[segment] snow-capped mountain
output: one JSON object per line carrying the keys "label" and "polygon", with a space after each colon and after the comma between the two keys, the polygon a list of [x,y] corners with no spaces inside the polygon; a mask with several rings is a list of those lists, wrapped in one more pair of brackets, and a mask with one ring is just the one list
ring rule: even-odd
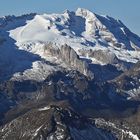
{"label": "snow-capped mountain", "polygon": [[86,47],[94,47],[99,46],[106,47],[110,47],[118,49],[136,50],[137,48],[139,51],[140,43],[140,38],[129,30],[121,21],[113,19],[113,18],[106,16],[100,16],[89,11],[88,10],[79,8],[76,12],[65,11],[63,14],[50,14],[36,15],[32,20],[28,21],[26,25],[9,31],[10,32],[10,36],[14,39],[19,43],[23,44],[29,42],[51,42],[59,44],[67,44],[74,47],[76,46],[79,47],[78,49]]}
{"label": "snow-capped mountain", "polygon": [[[121,21],[117,20],[114,19],[108,16],[101,16],[93,13],[85,9],[83,9],[79,8],[76,12],[71,12],[66,10],[63,14],[50,14],[36,15],[32,20],[28,21],[26,25],[9,31],[10,33],[10,37],[17,41],[17,46],[18,46],[22,49],[29,50],[26,46],[26,44],[35,43],[35,42],[44,43],[52,42],[55,44],[62,45],[66,44],[72,47],[79,55],[84,56],[82,55],[84,54],[80,53],[83,49],[88,51],[89,50],[99,49],[104,50],[108,49],[108,51],[114,54],[121,60],[123,60],[129,62],[136,62],[139,55],[139,53],[134,54],[136,52],[132,50],[139,50],[140,44],[140,38],[129,30]],[[88,53],[85,52],[84,57],[90,57]],[[29,49],[35,49],[32,47],[27,46],[29,47]]]}
{"label": "snow-capped mountain", "polygon": [[[99,140],[111,140],[118,139],[139,140],[140,134],[140,124],[138,119],[140,115],[139,107],[140,103],[139,97],[139,90],[140,84],[139,79],[140,41],[140,37],[130,31],[122,22],[111,17],[96,14],[86,9],[79,8],[75,11],[65,11],[61,14],[30,14],[17,17],[13,16],[0,17],[0,126],[0,139],[7,140],[12,138],[15,139],[54,139],[59,140],[70,139],[91,139],[94,137]],[[89,117],[94,117],[94,123],[90,121]],[[82,125],[83,118],[86,118],[86,123]],[[23,129],[21,128],[23,123],[27,123]],[[36,123],[31,123],[32,117]],[[77,115],[73,112],[77,112],[81,115]],[[47,107],[51,105],[56,107]],[[70,108],[75,111],[71,112]],[[50,114],[47,115],[48,109]],[[58,123],[57,119],[61,118]],[[65,105],[67,109],[63,109]],[[17,133],[12,134],[16,130]],[[89,135],[85,135],[88,131]],[[46,125],[52,121],[48,126]],[[73,127],[73,121],[75,124]]]}
{"label": "snow-capped mountain", "polygon": [[[61,46],[66,44],[72,48],[81,58],[83,58],[92,64],[99,64],[103,65],[110,64],[115,65],[118,69],[123,70],[127,69],[130,65],[137,62],[140,58],[140,54],[139,50],[140,44],[140,38],[129,30],[121,21],[112,18],[108,16],[102,16],[95,14],[88,10],[79,8],[76,12],[71,12],[67,10],[62,14],[46,14],[40,15],[34,14],[24,15],[20,17],[16,17],[12,16],[4,17],[0,19],[0,28],[1,44],[2,44],[0,57],[1,61],[1,67],[3,67],[1,70],[4,75],[0,77],[15,75],[15,77],[20,76],[27,80],[30,76],[33,79],[41,80],[46,78],[49,72],[44,72],[46,68],[50,72],[60,68],[48,65],[44,62],[47,61],[59,64],[61,63],[57,58],[46,51],[48,45],[52,43],[52,48],[61,50]],[[4,69],[4,65],[9,65],[9,68]],[[40,76],[37,78],[33,78],[36,74]],[[10,74],[12,70],[12,74]],[[5,76],[4,72],[6,72]],[[41,60],[44,59],[44,61]]]}

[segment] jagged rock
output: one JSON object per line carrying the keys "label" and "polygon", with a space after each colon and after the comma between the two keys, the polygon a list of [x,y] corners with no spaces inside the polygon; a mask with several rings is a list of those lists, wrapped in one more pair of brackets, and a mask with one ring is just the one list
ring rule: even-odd
{"label": "jagged rock", "polygon": [[115,54],[111,52],[107,49],[102,50],[98,49],[100,50],[93,50],[91,49],[86,51],[84,50],[79,50],[80,54],[84,56],[88,56],[89,58],[93,58],[102,63],[106,65],[109,64],[119,64],[120,63],[118,59]]}
{"label": "jagged rock", "polygon": [[67,108],[62,108],[58,106],[52,105],[51,106],[47,106],[30,111],[1,127],[0,128],[0,136],[2,140],[9,140],[14,139],[19,140],[32,140],[30,139],[39,140],[44,140],[46,139],[51,140],[49,139],[58,140],[69,140],[74,139],[72,140],[92,139],[101,140],[116,140],[116,137],[109,130],[105,130],[100,127],[97,128],[94,124],[94,121],[88,119],[77,114],[73,111]]}
{"label": "jagged rock", "polygon": [[89,57],[92,57],[101,62],[105,64],[115,64],[119,61],[116,56],[116,55],[111,52],[110,52],[106,50],[95,50],[97,51],[92,51],[89,55]]}
{"label": "jagged rock", "polygon": [[126,71],[124,73],[112,80],[111,79],[111,83],[113,83],[115,87],[117,92],[120,94],[128,97],[128,99],[131,99],[140,100],[140,61],[136,63],[133,67]]}
{"label": "jagged rock", "polygon": [[66,62],[66,63],[72,67],[73,67],[80,72],[89,77],[90,77],[92,80],[93,76],[88,67],[88,64],[84,61],[81,60],[77,54],[71,47],[67,45],[65,45],[61,46],[61,48],[60,53],[61,51],[60,56],[61,58],[62,56],[62,60]]}
{"label": "jagged rock", "polygon": [[85,75],[91,79],[93,79],[94,75],[89,69],[88,64],[87,62],[86,64],[86,61],[81,60],[75,51],[69,46],[67,44],[63,45],[59,48],[54,47],[52,46],[54,45],[50,44],[45,47],[46,48],[46,52],[47,51],[53,56],[55,56],[59,58],[60,59],[69,66],[69,67],[74,69],[80,72]]}
{"label": "jagged rock", "polygon": [[100,118],[96,119],[92,119],[84,116],[77,113],[62,102],[56,105],[52,104],[34,109],[31,110],[2,126],[0,128],[0,137],[4,140],[18,139],[23,140],[29,139],[40,140],[50,139],[57,140],[72,140],[70,139],[77,140],[81,140],[85,139],[90,140],[90,139],[101,140],[115,140],[119,139],[126,140],[139,140],[138,136],[129,131],[124,127],[120,124],[116,122],[116,124],[105,120]]}

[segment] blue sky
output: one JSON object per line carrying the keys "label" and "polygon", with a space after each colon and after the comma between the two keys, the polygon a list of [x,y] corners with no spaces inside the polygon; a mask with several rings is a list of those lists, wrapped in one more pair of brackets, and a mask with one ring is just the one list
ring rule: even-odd
{"label": "blue sky", "polygon": [[62,13],[65,9],[74,10],[78,8],[78,7],[85,8],[86,8],[94,12],[99,14],[103,14],[108,15],[121,20],[134,32],[140,35],[140,0],[0,0],[0,16],[12,14],[19,15],[32,12],[43,13],[55,13],[57,12]]}

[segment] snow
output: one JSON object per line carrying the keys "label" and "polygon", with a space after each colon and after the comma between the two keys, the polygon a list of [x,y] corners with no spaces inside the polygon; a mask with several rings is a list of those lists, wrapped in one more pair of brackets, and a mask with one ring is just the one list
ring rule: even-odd
{"label": "snow", "polygon": [[28,69],[25,70],[22,74],[20,73],[15,73],[11,79],[12,80],[34,80],[41,81],[45,80],[48,76],[49,75],[53,73],[53,72],[58,70],[58,68],[44,63],[41,61],[37,61],[32,63],[32,68]]}
{"label": "snow", "polygon": [[[39,128],[37,128],[34,134],[34,137],[36,137],[37,136],[39,131],[42,127],[41,125]],[[34,139],[35,138],[33,138],[33,139]]]}
{"label": "snow", "polygon": [[138,136],[134,134],[130,131],[126,131],[122,130],[123,135],[124,134],[126,134],[130,137],[128,138],[132,138],[134,140],[140,140]]}
{"label": "snow", "polygon": [[[109,122],[104,121],[104,119],[98,118],[100,119],[96,119],[95,123],[96,125],[105,126],[109,126],[113,129],[119,131],[116,133],[121,132],[122,136],[124,135],[126,135],[124,136],[128,135],[128,137],[133,139],[134,140],[140,140],[138,136],[132,132],[130,131],[125,130],[117,127],[114,123],[107,121]],[[124,137],[122,137],[122,138],[123,138]]]}
{"label": "snow", "polygon": [[[0,54],[0,59],[3,63],[6,58],[8,65],[10,62],[10,67],[16,69],[13,73],[12,79],[27,79],[40,80],[38,81],[44,80],[52,71],[60,69],[57,67],[55,67],[48,64],[44,63],[44,61],[51,62],[59,65],[58,59],[45,53],[45,45],[52,43],[54,47],[57,46],[57,47],[66,44],[72,47],[81,57],[89,59],[94,63],[97,63],[103,65],[107,65],[102,62],[100,62],[93,57],[89,57],[87,53],[90,49],[94,51],[96,50],[100,50],[104,51],[108,50],[112,53],[116,55],[119,60],[128,63],[136,63],[140,58],[140,51],[136,51],[132,48],[138,48],[140,44],[138,39],[131,32],[131,36],[134,36],[135,40],[131,38],[130,42],[125,38],[130,36],[130,32],[127,36],[126,27],[119,21],[114,19],[107,16],[101,16],[94,13],[86,9],[78,8],[76,12],[72,12],[68,11],[68,10],[61,14],[46,14],[31,16],[33,15],[28,15],[26,20],[26,16],[22,17],[16,19],[15,17],[5,25],[0,30],[3,30],[0,34],[6,41],[3,46],[0,50],[5,53]],[[29,54],[35,54],[41,58],[38,60],[29,58],[23,53],[18,55],[19,51],[24,52],[29,52]],[[114,43],[119,43],[123,46],[119,47],[114,46]],[[80,52],[80,50],[84,50],[86,55],[87,56],[83,56]],[[124,37],[124,41],[119,40],[118,36]],[[0,64],[2,71],[6,71],[6,69]],[[130,44],[136,44],[130,47],[125,45],[130,43]],[[105,38],[112,39],[108,42]],[[26,65],[29,63],[31,63],[29,68]],[[111,28],[112,25],[116,28]],[[16,47],[16,53],[14,52]],[[24,65],[27,67],[22,66]]]}
{"label": "snow", "polygon": [[50,22],[49,24],[50,21],[46,19],[46,20],[41,16],[38,15],[24,27],[19,31],[21,32],[18,32],[18,36],[17,40],[21,41],[19,42],[34,41],[46,41],[46,40],[50,41],[54,40],[55,35],[56,36],[55,32],[57,32],[57,30],[55,30],[55,26],[53,30],[54,31],[49,31],[47,30],[47,26],[50,26]]}
{"label": "snow", "polygon": [[51,109],[49,108],[51,107],[48,106],[38,109],[40,111],[45,111]]}
{"label": "snow", "polygon": [[130,138],[133,138],[135,140],[140,140],[137,135],[136,135],[129,131],[130,132],[126,132],[129,134]]}
{"label": "snow", "polygon": [[[91,45],[86,42],[91,42],[96,45],[95,46],[95,47],[99,45],[101,50],[104,46],[100,46],[102,45],[98,44],[98,40],[94,39],[93,36],[94,32],[98,29],[106,29],[105,25],[101,23],[101,21],[97,18],[95,14],[85,9],[83,9],[79,8],[75,13],[75,17],[71,12],[66,12],[62,14],[52,14],[36,15],[33,20],[27,23],[24,27],[16,28],[15,30],[11,30],[9,35],[19,43],[16,45],[23,49],[28,50],[25,48],[21,45],[19,45],[23,43],[26,45],[27,42],[45,42],[43,43],[50,42],[54,42],[61,45],[66,43],[76,50],[77,51],[82,48],[87,49],[91,48],[94,49]],[[110,50],[117,55],[117,57],[124,61],[136,63],[137,59],[135,58],[139,58],[139,52],[133,51],[128,51],[128,52],[124,49],[115,50],[112,43],[112,47],[108,43],[108,47]],[[78,16],[85,18],[85,27],[80,26],[81,30],[81,36],[77,36],[78,32],[79,29],[76,30],[74,26],[78,24],[76,22],[81,22],[81,25],[83,25],[82,20],[77,21]],[[73,16],[72,18],[76,20],[75,21],[75,23],[72,23],[71,28],[67,26],[71,23],[66,23],[70,20],[70,16]],[[116,39],[113,34],[109,32],[103,31],[107,37],[109,35],[113,37],[112,40],[116,41]],[[104,42],[103,38],[99,38],[100,42]],[[125,29],[121,27],[121,31]],[[67,35],[63,35],[64,32]]]}

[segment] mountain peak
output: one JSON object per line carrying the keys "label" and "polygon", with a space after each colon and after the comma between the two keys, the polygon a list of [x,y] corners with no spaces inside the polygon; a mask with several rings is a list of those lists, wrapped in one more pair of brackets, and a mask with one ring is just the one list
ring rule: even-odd
{"label": "mountain peak", "polygon": [[79,16],[80,16],[85,19],[85,23],[86,33],[88,35],[95,35],[97,31],[98,30],[104,28],[105,28],[105,27],[99,19],[98,20],[97,14],[94,13],[89,10],[82,8],[78,8],[76,12],[76,15]]}
{"label": "mountain peak", "polygon": [[75,13],[77,14],[75,15],[79,15],[85,17],[92,17],[90,16],[95,17],[96,17],[96,14],[95,14],[89,10],[87,9],[82,8],[78,8]]}
{"label": "mountain peak", "polygon": [[[66,44],[72,48],[78,55],[78,56],[83,57],[87,59],[92,63],[99,64],[103,64],[103,65],[120,60],[127,63],[136,63],[140,58],[140,51],[135,50],[140,47],[140,38],[131,32],[130,30],[117,20],[108,16],[107,17],[101,16],[90,11],[82,8],[78,8],[74,13],[68,10],[61,14],[50,14],[34,15],[22,16],[10,19],[0,20],[0,24],[3,26],[0,26],[0,44],[3,44],[7,47],[3,47],[3,53],[1,58],[4,63],[6,58],[8,62],[9,62],[11,58],[10,55],[6,56],[5,54],[11,53],[11,49],[13,51],[13,55],[20,55],[15,54],[14,47],[15,47],[30,53],[36,54],[43,58],[54,61],[55,58],[52,59],[52,56],[46,55],[46,50],[45,46],[48,46],[49,43],[56,44],[53,46],[59,46],[61,50],[62,45]],[[40,63],[36,62],[38,63],[33,63],[33,68],[40,67]],[[107,53],[108,57],[105,57]],[[12,57],[13,58],[17,57]]]}

